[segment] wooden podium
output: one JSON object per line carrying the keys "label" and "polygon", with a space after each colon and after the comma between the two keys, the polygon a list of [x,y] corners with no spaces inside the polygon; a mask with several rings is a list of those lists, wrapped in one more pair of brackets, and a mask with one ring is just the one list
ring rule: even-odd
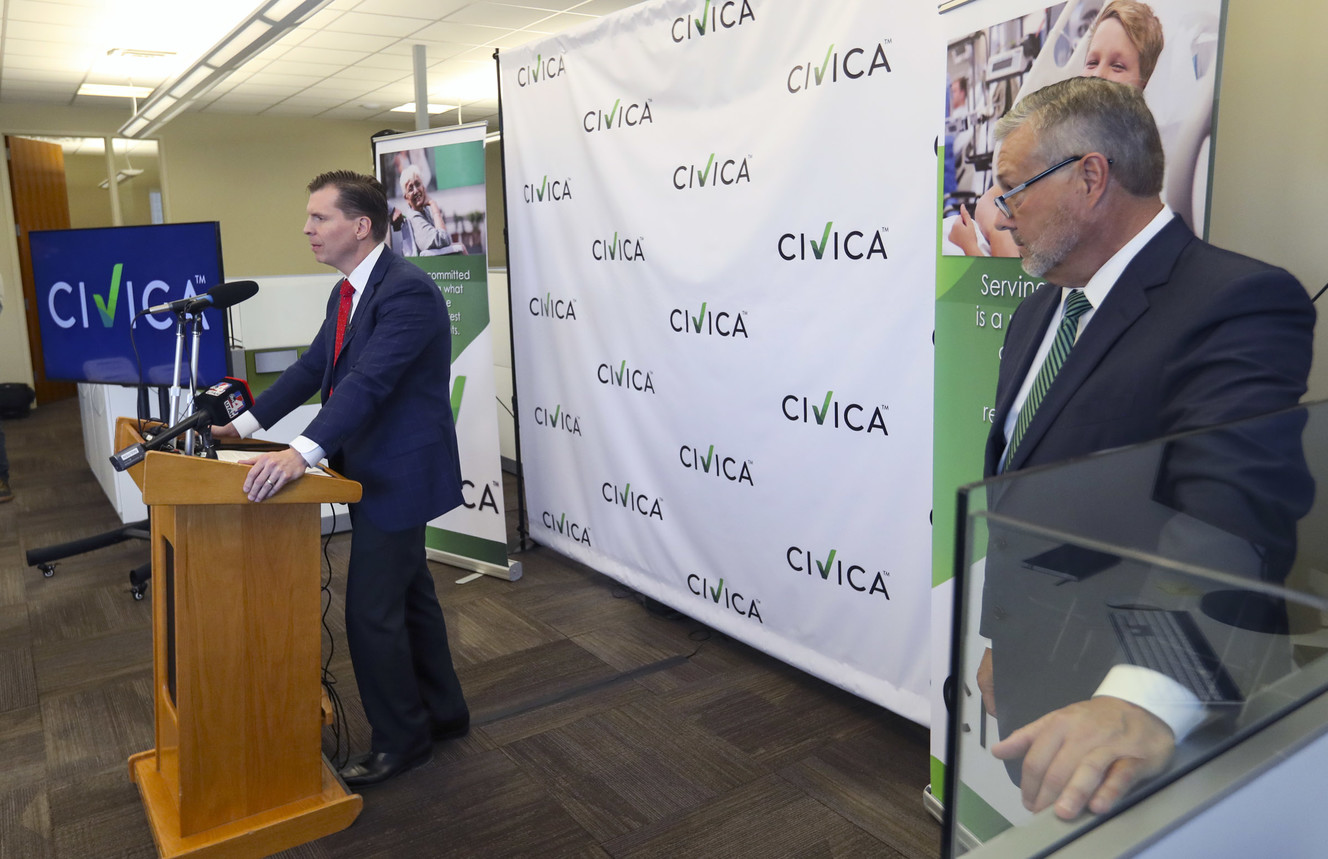
{"label": "wooden podium", "polygon": [[[338,476],[307,475],[262,504],[249,502],[242,489],[248,466],[172,453],[151,452],[129,472],[141,490],[151,515],[155,748],[129,758],[131,780],[137,784],[161,857],[263,857],[349,827],[362,809],[361,796],[350,793],[321,755],[320,503],[359,501],[361,485]],[[116,450],[141,440],[134,419],[117,420]]]}

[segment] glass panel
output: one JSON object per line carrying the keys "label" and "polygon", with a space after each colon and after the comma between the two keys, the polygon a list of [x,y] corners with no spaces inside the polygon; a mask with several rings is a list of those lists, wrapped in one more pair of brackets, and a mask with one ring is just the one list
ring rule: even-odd
{"label": "glass panel", "polygon": [[120,210],[120,222],[115,221],[106,153],[106,137],[51,137],[29,136],[33,139],[60,144],[63,150],[71,227],[79,229],[124,225],[163,223],[161,204],[162,192],[157,140],[112,139],[115,188]]}
{"label": "glass panel", "polygon": [[123,225],[141,225],[162,223],[160,201],[162,192],[157,140],[133,140],[118,138],[113,140],[113,149],[121,216]]}
{"label": "glass panel", "polygon": [[[1017,855],[1040,855],[1056,849],[1328,688],[1328,502],[1315,503],[1315,483],[1328,467],[1328,403],[1316,405],[1001,477],[961,490],[955,626],[947,806],[948,855],[960,855],[987,841],[1020,839]],[[1181,741],[1145,711],[1133,715],[1139,724],[1160,729],[1154,755],[1156,774],[1140,781],[1106,814],[1081,813],[1062,826],[1027,826],[1055,813],[1049,788],[1026,808],[1019,784],[1035,784],[1043,768],[1049,785],[1072,770],[1066,762],[1092,759],[1073,733],[1051,742],[1074,714],[1108,713],[1112,727],[1121,726],[1119,694],[1181,729]],[[1020,743],[1035,733],[1039,738],[1025,757]],[[1105,680],[1109,697],[1093,698]]]}

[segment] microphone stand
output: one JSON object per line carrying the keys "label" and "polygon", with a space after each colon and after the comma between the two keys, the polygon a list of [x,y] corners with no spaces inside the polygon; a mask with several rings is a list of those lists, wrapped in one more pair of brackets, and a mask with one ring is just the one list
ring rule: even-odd
{"label": "microphone stand", "polygon": [[[180,378],[183,360],[186,327],[192,329],[192,341],[190,351],[188,386],[188,403],[193,403],[197,393],[196,388],[202,327],[202,312],[194,314],[182,310],[177,312],[176,335],[176,344],[170,392],[170,418],[168,425],[178,423],[184,416],[181,409],[181,389]],[[184,452],[188,455],[194,454],[194,436],[191,432],[184,437]]]}

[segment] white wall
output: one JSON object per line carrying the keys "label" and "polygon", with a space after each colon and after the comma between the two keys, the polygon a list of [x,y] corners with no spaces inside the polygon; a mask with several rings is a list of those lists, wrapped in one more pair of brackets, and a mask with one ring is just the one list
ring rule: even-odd
{"label": "white wall", "polygon": [[[1313,295],[1328,281],[1328,241],[1325,237],[1325,204],[1328,200],[1328,111],[1323,110],[1328,91],[1328,66],[1321,57],[1324,33],[1328,31],[1328,3],[1292,0],[1229,0],[1215,152],[1210,239],[1216,244],[1280,265],[1293,272]],[[1328,360],[1319,358],[1311,371],[1309,397],[1315,399],[1328,398]],[[1321,318],[1316,330],[1316,356],[1328,355],[1328,296],[1319,302]]]}

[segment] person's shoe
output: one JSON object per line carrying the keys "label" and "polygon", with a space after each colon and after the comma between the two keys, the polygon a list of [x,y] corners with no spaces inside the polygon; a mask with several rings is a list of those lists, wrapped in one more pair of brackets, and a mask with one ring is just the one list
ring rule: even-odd
{"label": "person's shoe", "polygon": [[470,727],[470,717],[468,712],[461,717],[434,723],[431,730],[431,737],[434,742],[460,738],[468,734]]}
{"label": "person's shoe", "polygon": [[414,754],[402,754],[382,752],[372,752],[353,759],[338,773],[348,787],[360,787],[380,783],[429,762],[432,757],[432,748],[427,746],[422,751]]}
{"label": "person's shoe", "polygon": [[15,498],[6,480],[0,478],[0,503],[10,502]]}

